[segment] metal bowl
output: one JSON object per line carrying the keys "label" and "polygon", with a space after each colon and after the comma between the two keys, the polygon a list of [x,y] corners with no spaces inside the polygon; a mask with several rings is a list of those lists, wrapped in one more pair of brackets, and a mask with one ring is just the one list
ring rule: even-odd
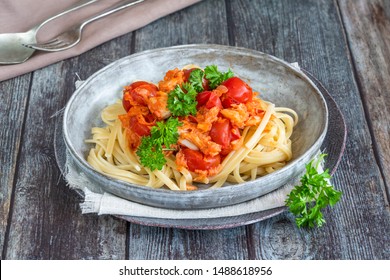
{"label": "metal bowl", "polygon": [[[304,171],[306,163],[310,161],[319,150],[326,134],[328,123],[328,115],[326,103],[321,93],[312,81],[301,71],[288,63],[269,55],[257,51],[240,48],[216,45],[185,45],[140,52],[121,59],[105,67],[91,76],[77,89],[70,99],[65,109],[63,124],[64,140],[68,151],[77,167],[92,183],[103,191],[108,192],[129,200],[152,206],[179,209],[196,209],[226,206],[250,200],[270,192],[284,185]],[[294,131],[292,137],[293,158],[286,166],[275,172],[245,183],[224,186],[218,189],[204,189],[188,192],[174,191],[166,189],[153,189],[149,187],[131,184],[102,174],[93,169],[86,160],[91,145],[85,143],[85,139],[91,138],[91,127],[96,126],[102,126],[100,115],[102,109],[122,96],[122,88],[136,79],[148,80],[156,83],[161,79],[167,70],[182,67],[188,64],[196,64],[202,67],[214,64],[224,71],[230,68],[235,74],[248,82],[254,90],[260,92],[262,99],[272,102],[279,107],[288,107],[294,109],[299,115],[299,122]]]}

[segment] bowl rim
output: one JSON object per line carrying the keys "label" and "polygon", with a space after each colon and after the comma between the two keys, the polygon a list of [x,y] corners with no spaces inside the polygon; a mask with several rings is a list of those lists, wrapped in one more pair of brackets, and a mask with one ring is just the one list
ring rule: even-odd
{"label": "bowl rim", "polygon": [[[318,151],[326,135],[328,127],[328,108],[325,99],[321,92],[311,79],[303,72],[298,68],[283,60],[271,55],[255,50],[241,47],[213,44],[187,44],[167,47],[151,49],[135,53],[116,60],[97,71],[85,80],[74,92],[68,101],[64,110],[63,119],[63,134],[65,145],[74,160],[76,160],[77,165],[85,171],[89,172],[98,177],[102,177],[106,180],[110,180],[114,185],[120,187],[133,188],[137,191],[144,191],[161,195],[171,195],[177,192],[182,197],[198,196],[202,194],[208,194],[213,191],[218,191],[220,196],[228,195],[232,188],[243,186],[251,182],[258,182],[259,185],[270,176],[281,176],[294,167],[294,162],[301,160],[309,154],[314,156]],[[202,189],[190,192],[186,191],[178,191],[165,188],[153,188],[141,185],[134,184],[114,178],[99,172],[90,166],[84,157],[80,155],[73,146],[67,128],[67,120],[70,109],[80,93],[86,87],[108,69],[112,67],[117,67],[128,60],[131,59],[157,52],[172,51],[184,50],[192,49],[208,51],[221,51],[239,53],[243,55],[250,55],[256,59],[265,58],[283,66],[310,85],[314,90],[324,110],[325,118],[321,128],[321,133],[314,143],[302,154],[298,157],[288,162],[286,166],[272,173],[259,177],[252,181],[224,186],[220,188],[212,189]]]}

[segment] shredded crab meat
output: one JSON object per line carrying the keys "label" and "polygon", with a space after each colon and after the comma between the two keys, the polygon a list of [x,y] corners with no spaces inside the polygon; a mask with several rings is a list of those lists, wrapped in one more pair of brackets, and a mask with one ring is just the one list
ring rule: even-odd
{"label": "shredded crab meat", "polygon": [[159,119],[166,119],[171,116],[171,112],[167,109],[168,93],[162,91],[158,91],[156,96],[152,97],[150,97],[147,104],[150,111],[152,113]]}
{"label": "shredded crab meat", "polygon": [[244,128],[245,124],[249,117],[249,114],[245,105],[245,104],[240,104],[235,105],[237,104],[232,105],[232,108],[228,109],[223,109],[222,108],[221,113],[225,118],[229,119],[232,124],[240,128]]}
{"label": "shredded crab meat", "polygon": [[181,85],[184,81],[184,73],[183,71],[178,69],[179,68],[174,68],[176,69],[170,70],[168,71],[165,76],[163,80],[159,82],[158,86],[160,91],[169,92],[174,89],[177,85]]}
{"label": "shredded crab meat", "polygon": [[198,123],[196,128],[203,132],[208,132],[212,129],[212,124],[218,119],[218,115],[220,111],[221,110],[217,107],[212,107],[214,108],[208,109],[204,108],[197,113],[196,118]]}
{"label": "shredded crab meat", "polygon": [[216,155],[220,153],[221,149],[220,145],[212,141],[210,137],[207,132],[204,132],[198,128],[197,124],[186,120],[182,120],[183,125],[178,128],[179,134],[179,142],[186,140],[190,143],[195,146],[206,155]]}

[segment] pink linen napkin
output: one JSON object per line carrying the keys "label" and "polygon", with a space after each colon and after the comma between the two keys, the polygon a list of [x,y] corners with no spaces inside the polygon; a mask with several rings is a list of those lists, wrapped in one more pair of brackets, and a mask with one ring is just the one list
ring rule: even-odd
{"label": "pink linen napkin", "polygon": [[[46,52],[36,51],[30,59],[23,63],[11,65],[0,65],[0,81],[12,78],[46,66],[65,59],[76,56],[101,44],[112,39],[142,27],[162,17],[191,5],[202,0],[176,0],[172,1],[164,0],[145,0],[144,2],[132,7],[130,7],[91,23],[86,26],[82,34],[82,39],[80,43],[74,47],[65,51],[57,52]],[[24,32],[46,19],[60,12],[78,2],[78,0],[0,0],[0,33]],[[37,36],[38,40],[46,40],[55,36],[74,24],[84,20],[107,8],[114,6],[123,1],[115,0],[100,0],[48,23],[38,32]]]}

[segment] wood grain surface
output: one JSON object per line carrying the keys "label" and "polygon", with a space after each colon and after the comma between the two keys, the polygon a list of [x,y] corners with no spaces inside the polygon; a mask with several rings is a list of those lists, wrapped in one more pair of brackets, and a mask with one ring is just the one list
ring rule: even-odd
{"label": "wood grain surface", "polygon": [[341,1],[340,6],[342,13],[343,22],[345,27],[350,49],[352,54],[352,60],[353,64],[356,69],[356,76],[366,117],[369,124],[370,133],[373,147],[374,155],[384,180],[386,204],[389,208],[390,188],[390,100],[389,96],[390,86],[390,2],[385,0],[381,1],[358,1]]}
{"label": "wood grain surface", "polygon": [[[390,3],[385,0],[318,0],[206,0],[167,16],[140,29],[115,39],[78,56],[0,83],[0,127],[0,186],[1,192],[0,243],[3,259],[390,259],[390,220],[389,197],[390,167],[389,125],[390,87]],[[53,144],[55,130],[61,116],[61,110],[74,91],[74,82],[80,78],[85,79],[106,65],[122,57],[144,50],[192,43],[210,43],[245,47],[265,52],[290,62],[297,62],[321,81],[338,104],[344,116],[348,131],[348,136],[344,155],[333,180],[335,187],[343,192],[342,200],[334,208],[325,210],[326,225],[319,229],[298,229],[291,214],[285,213],[251,225],[221,230],[191,230],[150,227],[129,223],[111,216],[82,215],[79,208],[82,197],[68,187],[62,177],[56,163]]]}

